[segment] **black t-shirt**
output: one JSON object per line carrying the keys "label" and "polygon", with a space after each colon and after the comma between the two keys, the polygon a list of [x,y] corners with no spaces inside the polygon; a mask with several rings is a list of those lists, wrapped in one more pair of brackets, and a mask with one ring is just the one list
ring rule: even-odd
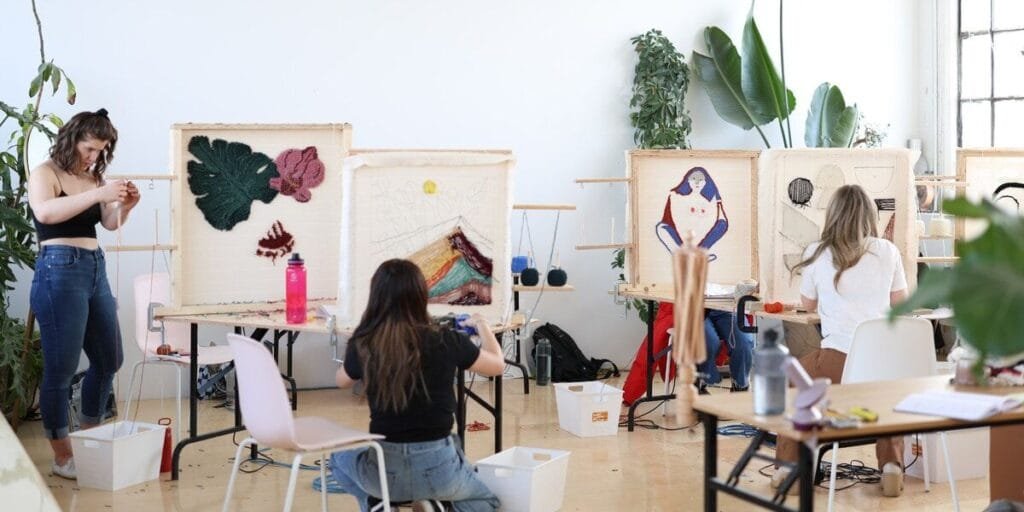
{"label": "black t-shirt", "polygon": [[[417,387],[405,409],[398,413],[380,408],[373,398],[372,390],[376,380],[371,375],[365,380],[371,416],[370,433],[385,435],[388,442],[419,442],[437,440],[447,437],[452,430],[456,405],[454,381],[457,368],[468,369],[478,358],[480,350],[466,335],[446,329],[439,330],[423,329],[421,333],[421,360],[428,396],[424,395],[422,387]],[[347,345],[344,363],[345,372],[353,379],[364,378],[360,360],[354,342]]]}

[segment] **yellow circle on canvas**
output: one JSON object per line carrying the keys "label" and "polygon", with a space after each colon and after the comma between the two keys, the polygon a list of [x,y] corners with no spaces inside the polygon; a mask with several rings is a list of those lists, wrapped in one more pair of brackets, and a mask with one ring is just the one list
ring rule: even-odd
{"label": "yellow circle on canvas", "polygon": [[425,194],[431,195],[437,193],[437,184],[432,180],[426,180],[423,184],[423,190]]}

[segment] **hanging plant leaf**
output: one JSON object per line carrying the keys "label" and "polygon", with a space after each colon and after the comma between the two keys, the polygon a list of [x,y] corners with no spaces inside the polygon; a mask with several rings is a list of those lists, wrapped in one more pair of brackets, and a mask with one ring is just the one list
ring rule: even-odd
{"label": "hanging plant leaf", "polygon": [[190,139],[187,150],[198,159],[187,163],[189,189],[196,197],[196,204],[210,225],[219,230],[231,230],[236,224],[250,218],[252,202],[257,200],[268,203],[279,194],[269,186],[270,180],[278,176],[276,165],[267,155],[254,151],[247,144],[216,139],[211,143],[207,136],[195,136]]}

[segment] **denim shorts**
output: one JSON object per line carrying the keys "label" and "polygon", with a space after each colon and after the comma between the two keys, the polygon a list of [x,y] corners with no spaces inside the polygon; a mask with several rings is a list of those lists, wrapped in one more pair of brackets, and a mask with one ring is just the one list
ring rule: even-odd
{"label": "denim shorts", "polygon": [[66,245],[46,245],[41,248],[37,261],[31,289],[30,303],[39,324],[44,367],[40,393],[40,404],[45,436],[49,439],[62,439],[68,435],[68,405],[71,380],[78,368],[82,351],[86,354],[90,364],[82,383],[82,399],[80,421],[85,424],[99,424],[103,416],[102,404],[106,404],[110,394],[114,375],[124,361],[115,300],[109,287],[104,254],[101,249],[91,250]]}
{"label": "denim shorts", "polygon": [[[491,512],[498,509],[499,499],[478,479],[475,469],[466,459],[456,439],[453,435],[439,440],[410,443],[380,442],[384,455],[389,494],[392,502],[434,499],[451,502],[455,510],[461,512]],[[333,453],[330,458],[330,468],[335,479],[343,490],[357,499],[363,512],[368,510],[366,503],[368,494],[381,498],[378,476],[376,452],[367,448]]]}

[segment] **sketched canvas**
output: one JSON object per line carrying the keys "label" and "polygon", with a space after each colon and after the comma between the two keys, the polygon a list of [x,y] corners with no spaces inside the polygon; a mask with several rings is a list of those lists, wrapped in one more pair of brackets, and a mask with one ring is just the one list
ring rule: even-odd
{"label": "sketched canvas", "polygon": [[430,314],[463,313],[480,313],[495,323],[504,319],[511,291],[509,225],[512,204],[510,183],[513,160],[511,152],[427,151],[361,151],[345,161],[345,190],[343,204],[339,301],[344,323],[357,323],[367,302],[371,277],[381,263],[392,258],[410,259],[420,267],[428,281]]}
{"label": "sketched canvas", "polygon": [[[970,200],[977,202],[983,197],[993,201],[1004,210],[1018,214],[1024,214],[1024,150],[997,149],[991,150],[980,150],[960,149],[958,153],[958,180],[967,182],[965,194]],[[975,220],[966,220],[957,236],[961,237],[972,238],[981,233],[985,226],[984,222]]]}
{"label": "sketched canvas", "polygon": [[672,289],[671,252],[684,243],[688,232],[692,232],[694,244],[709,251],[708,282],[729,285],[757,277],[756,244],[757,223],[756,212],[756,152],[731,151],[640,150],[627,152],[628,173],[634,179],[631,191],[630,219],[635,247],[630,259],[631,285]]}
{"label": "sketched canvas", "polygon": [[892,240],[901,253],[908,283],[913,287],[916,283],[917,240],[913,232],[913,216],[917,205],[912,199],[913,188],[908,149],[784,149],[763,151],[760,160],[760,236],[764,243],[760,252],[761,296],[773,301],[799,302],[800,275],[791,276],[789,269],[800,261],[805,247],[819,239],[827,205],[836,189],[847,184],[859,184],[874,202],[878,215],[878,236]]}
{"label": "sketched canvas", "polygon": [[297,251],[305,259],[308,275],[308,295],[309,299],[335,298],[337,283],[342,161],[350,148],[351,128],[348,124],[300,125],[271,125],[183,124],[172,126],[172,166],[176,179],[172,186],[173,239],[178,248],[171,254],[175,306],[232,305],[234,310],[265,309],[258,304],[284,300],[284,273],[288,257]]}

